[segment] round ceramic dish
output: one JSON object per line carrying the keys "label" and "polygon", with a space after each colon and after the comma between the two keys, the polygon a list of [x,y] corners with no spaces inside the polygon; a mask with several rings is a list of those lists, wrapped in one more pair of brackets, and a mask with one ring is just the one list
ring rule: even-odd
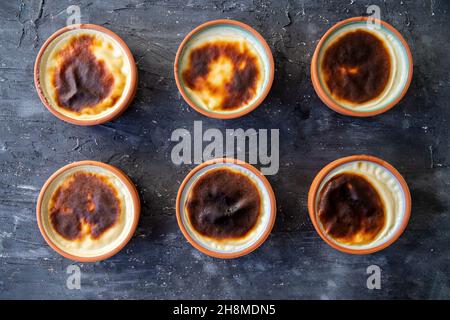
{"label": "round ceramic dish", "polygon": [[[311,77],[314,88],[320,99],[330,108],[339,113],[346,115],[360,117],[365,117],[377,115],[385,112],[393,107],[401,100],[408,90],[411,81],[413,70],[413,62],[411,53],[408,45],[399,32],[386,22],[366,17],[355,17],[337,23],[326,32],[319,42],[314,53],[311,65]],[[390,54],[392,63],[390,80],[389,80],[383,93],[372,101],[366,102],[360,105],[355,105],[351,106],[335,99],[331,95],[321,76],[320,69],[324,54],[330,44],[348,31],[351,31],[361,29],[373,33],[383,41],[387,48]],[[373,20],[375,24],[371,23]]]}
{"label": "round ceramic dish", "polygon": [[[411,205],[411,198],[408,186],[403,178],[395,168],[385,161],[375,157],[366,155],[355,155],[336,160],[324,167],[317,175],[313,181],[308,196],[308,209],[311,220],[317,232],[324,241],[334,248],[340,251],[352,254],[369,254],[384,249],[396,241],[402,233],[406,227],[410,217]],[[387,191],[395,195],[390,200],[394,209],[390,210],[390,213],[386,220],[386,224],[375,240],[368,244],[362,245],[348,245],[340,243],[329,236],[324,230],[321,223],[318,218],[316,209],[320,193],[325,183],[332,177],[341,172],[353,172],[358,173],[366,177],[375,185],[377,190],[384,196],[386,192],[382,190],[384,184]]]}
{"label": "round ceramic dish", "polygon": [[[221,19],[207,22],[197,27],[186,36],[179,47],[175,58],[174,67],[174,74],[177,86],[185,101],[193,108],[200,113],[211,118],[225,119],[238,118],[250,112],[256,108],[261,104],[268,94],[272,85],[274,76],[274,62],[272,53],[267,43],[261,35],[255,30],[249,26],[241,22],[232,20]],[[186,48],[204,34],[210,35],[215,33],[220,34],[225,30],[230,33],[237,34],[247,40],[254,47],[261,59],[264,71],[264,76],[262,88],[254,101],[249,105],[236,111],[224,112],[216,112],[205,108],[199,105],[187,90],[181,75],[181,62],[185,58]]]}
{"label": "round ceramic dish", "polygon": [[[178,224],[183,234],[192,245],[201,252],[214,257],[224,259],[241,257],[251,252],[256,249],[266,240],[272,229],[275,221],[276,213],[276,200],[272,189],[266,178],[254,167],[242,161],[228,158],[219,158],[202,163],[191,171],[186,177],[179,188],[176,203],[176,212]],[[218,247],[212,241],[207,241],[193,229],[186,211],[185,206],[189,193],[191,187],[202,175],[210,170],[225,167],[242,172],[253,181],[254,181],[260,191],[262,202],[262,213],[256,225],[249,236],[245,236],[245,241],[239,243],[227,245],[226,247]]]}
{"label": "round ceramic dish", "polygon": [[[39,52],[36,59],[34,69],[34,81],[37,92],[42,102],[50,112],[60,119],[73,124],[86,126],[91,125],[95,125],[107,122],[119,116],[129,105],[133,99],[137,88],[137,68],[133,56],[125,42],[116,34],[106,28],[92,24],[75,24],[63,28],[57,31],[44,43]],[[41,64],[48,56],[47,51],[51,49],[53,43],[66,35],[66,33],[75,33],[80,30],[85,30],[88,32],[100,33],[113,43],[121,50],[121,54],[125,57],[127,64],[126,69],[128,73],[125,87],[121,97],[115,105],[97,115],[92,115],[88,117],[79,118],[63,111],[52,103],[46,96],[41,83]]]}
{"label": "round ceramic dish", "polygon": [[[106,259],[118,253],[129,241],[134,233],[138,223],[140,212],[140,203],[137,190],[131,180],[120,170],[110,165],[101,162],[93,161],[80,161],[66,165],[55,172],[45,183],[40,192],[36,209],[38,226],[45,240],[56,252],[69,259],[81,262],[93,262]],[[48,204],[53,194],[60,184],[68,177],[76,172],[81,171],[92,172],[106,176],[114,182],[115,187],[120,193],[123,200],[122,206],[121,229],[120,233],[108,237],[106,243],[101,247],[90,250],[85,249],[71,248],[64,246],[64,239],[56,233],[50,222],[48,210]]]}

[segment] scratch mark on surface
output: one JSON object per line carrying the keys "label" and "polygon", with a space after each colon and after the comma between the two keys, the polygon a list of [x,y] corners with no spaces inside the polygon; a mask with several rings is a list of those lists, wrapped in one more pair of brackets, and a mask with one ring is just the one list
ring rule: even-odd
{"label": "scratch mark on surface", "polygon": [[25,24],[21,20],[22,13],[25,6],[23,0],[21,0],[19,6],[19,11],[17,14],[17,21],[22,25],[21,34],[18,42],[17,47],[20,47],[22,43],[23,39],[25,35]]}
{"label": "scratch mark on surface", "polygon": [[34,19],[30,18],[26,19],[21,19],[25,8],[25,4],[23,0],[21,0],[19,6],[19,11],[16,16],[17,20],[22,26],[21,31],[18,42],[17,47],[21,47],[24,38],[27,33],[28,28],[30,28],[30,24],[33,30],[35,35],[34,40],[34,47],[36,48],[38,44],[39,40],[38,30],[37,29],[40,21],[43,16],[44,9],[45,5],[45,0],[41,0],[38,7],[36,16]]}
{"label": "scratch mark on surface", "polygon": [[433,151],[433,148],[430,144],[429,148],[430,154],[430,159],[431,163],[430,164],[430,168],[433,169],[434,167]]}
{"label": "scratch mark on surface", "polygon": [[79,138],[76,139],[76,145],[70,150],[73,151],[78,150],[80,147]]}
{"label": "scratch mark on surface", "polygon": [[292,24],[292,20],[289,10],[286,10],[285,12],[286,18],[287,16],[288,22],[284,25],[283,26],[283,27],[287,27],[291,25]]}
{"label": "scratch mark on surface", "polygon": [[37,191],[40,189],[32,185],[17,185],[16,187],[20,189],[33,191]]}
{"label": "scratch mark on surface", "polygon": [[0,234],[0,238],[5,238],[3,239],[8,238],[12,238],[12,233],[4,231],[3,230]]}

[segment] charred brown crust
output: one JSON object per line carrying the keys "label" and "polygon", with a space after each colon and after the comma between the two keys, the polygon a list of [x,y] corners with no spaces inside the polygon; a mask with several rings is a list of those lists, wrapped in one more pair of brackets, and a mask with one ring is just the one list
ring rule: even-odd
{"label": "charred brown crust", "polygon": [[56,232],[64,238],[70,240],[74,240],[81,239],[86,234],[92,238],[97,239],[106,231],[116,224],[120,217],[121,203],[116,190],[110,185],[105,177],[93,173],[83,172],[77,172],[72,175],[67,182],[62,184],[53,194],[50,200],[49,214],[51,223]]}
{"label": "charred brown crust", "polygon": [[[216,95],[221,96],[222,100],[220,106],[216,109],[224,111],[231,111],[239,108],[247,104],[255,97],[259,80],[261,76],[261,72],[258,59],[245,43],[228,41],[216,41],[206,43],[193,49],[188,56],[188,68],[182,72],[182,78],[187,87],[193,91],[207,91],[212,95]],[[228,81],[219,85],[207,81],[208,76],[212,70],[212,65],[221,58],[226,59],[232,66],[232,71]]]}
{"label": "charred brown crust", "polygon": [[342,173],[333,177],[324,185],[320,194],[318,206],[318,217],[326,232],[333,238],[342,242],[351,243],[359,242],[358,238],[366,242],[373,240],[383,228],[385,224],[385,210],[383,201],[377,191],[366,178],[360,175],[351,173]]}
{"label": "charred brown crust", "polygon": [[261,199],[259,189],[250,178],[239,172],[225,168],[219,168],[210,171],[202,175],[194,184],[189,192],[186,208],[190,222],[196,231],[205,236],[216,239],[242,238],[251,230],[255,227],[261,212]]}
{"label": "charred brown crust", "polygon": [[368,31],[360,30],[355,30],[347,33],[339,38],[326,49],[321,65],[321,70],[326,84],[330,92],[335,98],[359,104],[372,100],[379,96],[385,89],[390,77],[391,71],[391,60],[389,52],[382,40]]}
{"label": "charred brown crust", "polygon": [[70,40],[69,44],[59,52],[60,62],[54,73],[53,84],[56,90],[56,102],[60,107],[79,114],[84,109],[94,107],[110,95],[114,85],[114,77],[107,67],[104,61],[97,59],[91,48],[94,41],[94,37],[87,35],[80,35]]}

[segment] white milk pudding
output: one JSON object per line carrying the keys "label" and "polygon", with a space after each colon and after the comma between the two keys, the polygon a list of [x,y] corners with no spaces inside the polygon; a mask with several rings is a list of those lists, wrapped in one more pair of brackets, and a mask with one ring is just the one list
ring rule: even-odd
{"label": "white milk pudding", "polygon": [[253,105],[269,85],[269,77],[270,71],[269,58],[265,49],[258,39],[249,31],[239,26],[228,24],[218,24],[209,26],[199,31],[192,36],[185,45],[179,59],[179,68],[178,75],[182,86],[189,97],[197,106],[211,112],[224,114],[237,113]]}
{"label": "white milk pudding", "polygon": [[187,232],[193,240],[204,248],[217,253],[236,253],[247,249],[258,242],[270,226],[271,218],[271,199],[262,179],[250,170],[242,166],[232,163],[216,163],[205,167],[195,173],[186,184],[182,192],[180,200],[181,220]]}
{"label": "white milk pudding", "polygon": [[49,43],[42,55],[39,64],[39,75],[38,82],[43,95],[50,106],[60,113],[70,118],[81,120],[91,120],[100,118],[113,112],[124,101],[131,86],[131,64],[124,50],[115,39],[103,32],[91,29],[74,29],[62,33]]}
{"label": "white milk pudding", "polygon": [[131,193],[122,180],[110,171],[102,167],[93,165],[81,165],[66,170],[54,179],[45,191],[41,204],[41,224],[47,235],[56,247],[73,256],[87,258],[100,256],[109,253],[124,242],[133,227],[135,209]]}
{"label": "white milk pudding", "polygon": [[343,108],[358,112],[373,112],[384,108],[391,104],[401,97],[410,77],[410,63],[407,50],[402,42],[396,34],[382,24],[378,26],[368,25],[366,21],[353,21],[339,27],[333,31],[323,44],[318,55],[318,69],[319,80],[329,98]]}
{"label": "white milk pudding", "polygon": [[323,179],[316,194],[315,209],[319,227],[328,238],[342,247],[353,249],[368,249],[376,247],[390,240],[401,226],[405,216],[405,210],[406,196],[399,181],[387,168],[370,161],[353,161],[341,165],[334,169]]}

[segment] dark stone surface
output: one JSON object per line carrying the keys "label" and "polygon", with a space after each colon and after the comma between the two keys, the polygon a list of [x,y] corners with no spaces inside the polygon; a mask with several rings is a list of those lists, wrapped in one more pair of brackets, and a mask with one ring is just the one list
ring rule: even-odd
{"label": "dark stone surface", "polygon": [[[0,298],[318,298],[450,298],[450,208],[450,136],[448,123],[450,115],[450,62],[449,1],[370,1],[381,6],[382,18],[397,28],[410,44],[415,63],[413,80],[407,95],[394,109],[380,116],[364,119],[341,116],[323,105],[312,88],[309,73],[310,60],[320,36],[338,20],[364,14],[369,3],[358,1],[136,1],[113,1],[1,1],[0,9]],[[192,130],[194,120],[202,120],[204,128],[280,128],[280,172],[269,178],[277,195],[278,215],[273,233],[260,249],[240,259],[223,261],[207,257],[190,246],[179,231],[175,216],[175,197],[180,182],[193,166],[171,164],[170,155],[173,144],[169,140],[173,129],[183,127]],[[135,236],[123,251],[107,261],[91,264],[78,264],[82,271],[82,290],[66,289],[66,269],[72,262],[61,257],[45,244],[36,224],[35,207],[39,190],[50,174],[67,163],[83,159],[101,160],[123,169],[139,187],[143,207],[140,223]],[[134,54],[139,68],[139,86],[136,98],[128,110],[118,119],[106,124],[93,127],[78,127],[58,120],[44,108],[37,96],[33,82],[33,64],[39,48],[52,33],[65,25],[68,4],[77,4],[81,7],[82,21],[106,26],[123,37]],[[336,158],[357,153],[370,153],[391,162],[403,174],[411,189],[413,200],[412,216],[406,231],[395,244],[376,254],[361,256],[343,254],[326,245],[315,232],[307,214],[306,201],[310,183],[319,169]],[[257,110],[240,119],[225,121],[209,119],[192,110],[181,98],[175,84],[172,67],[175,53],[184,36],[199,23],[216,18],[233,18],[250,24],[266,38],[273,51],[276,63],[275,81],[269,97]],[[366,268],[373,263],[382,268],[382,289],[371,291],[366,288]]]}

